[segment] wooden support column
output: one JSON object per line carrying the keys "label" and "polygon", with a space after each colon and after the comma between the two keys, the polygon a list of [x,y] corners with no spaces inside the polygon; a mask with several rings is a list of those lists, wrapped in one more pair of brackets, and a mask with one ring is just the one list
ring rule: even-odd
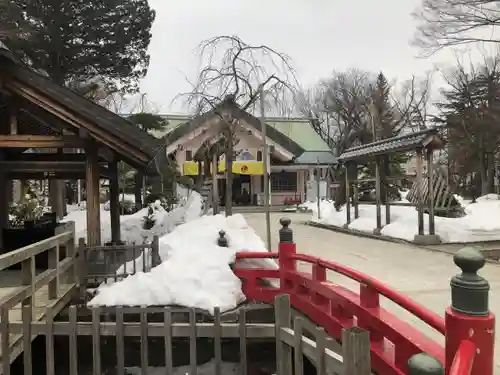
{"label": "wooden support column", "polygon": [[[3,170],[3,166],[0,166],[0,181],[3,181],[3,183],[0,183],[0,253],[3,253],[3,236],[4,228],[8,228],[9,205],[8,192],[9,192],[7,183],[6,183],[6,175]],[[4,150],[0,148],[0,161],[4,159]]]}
{"label": "wooden support column", "polygon": [[435,235],[435,223],[434,200],[434,186],[433,181],[434,171],[433,154],[433,150],[427,150],[427,162],[428,184],[428,199],[429,207],[428,205],[429,219],[429,235]]}
{"label": "wooden support column", "polygon": [[417,192],[417,196],[418,202],[417,200],[418,220],[418,235],[424,235],[424,201],[422,188],[423,182],[423,156],[422,149],[416,149],[416,174]]}
{"label": "wooden support column", "polygon": [[346,224],[343,226],[347,227],[350,223],[351,221],[350,202],[350,183],[349,162],[345,164],[345,179],[346,207]]}
{"label": "wooden support column", "polygon": [[63,203],[62,205],[63,200],[62,195],[63,193],[61,189],[61,181],[57,179],[50,179],[49,182],[49,195],[50,203],[52,208],[52,212],[55,212],[58,220],[62,219],[64,215],[63,210]]}
{"label": "wooden support column", "polygon": [[[389,186],[387,186],[385,190],[385,223],[386,225],[390,224],[391,220],[390,196],[389,190]],[[388,185],[389,180],[387,178],[389,175],[390,170],[389,165],[389,157],[390,156],[386,155],[383,158],[383,167],[385,172],[384,174],[386,177],[386,181]]]}
{"label": "wooden support column", "polygon": [[116,159],[108,164],[109,168],[110,176],[109,182],[110,196],[110,208],[111,230],[111,240],[113,244],[121,244],[120,212],[119,199],[119,191],[120,193],[119,184],[118,165]]}
{"label": "wooden support column", "polygon": [[99,200],[100,196],[100,188],[99,184],[100,176],[99,170],[98,149],[96,144],[90,142],[85,149],[87,158],[86,159],[86,196],[87,218],[87,246],[101,246],[101,241],[100,209],[100,204]]}
{"label": "wooden support column", "polygon": [[377,230],[379,234],[382,228],[381,211],[381,178],[380,174],[381,162],[380,157],[376,157],[375,163],[376,183],[376,227],[375,232]]}
{"label": "wooden support column", "polygon": [[[21,181],[8,179],[7,184],[7,189],[9,193],[9,202],[15,202],[19,201],[24,198],[23,195],[26,181]],[[9,121],[10,129],[9,133],[12,135],[18,135],[18,128],[17,109],[12,103],[9,112]]]}
{"label": "wooden support column", "polygon": [[352,174],[353,179],[354,177],[353,190],[353,197],[354,215],[355,219],[359,219],[359,197],[358,188],[359,190],[358,181],[358,173],[357,167],[358,169],[357,163],[353,162],[351,166]]}
{"label": "wooden support column", "polygon": [[217,178],[218,170],[218,156],[217,152],[214,152],[212,156],[212,162],[211,160],[212,168],[212,188],[213,210],[213,214],[215,215],[219,213],[219,203],[218,182]]}

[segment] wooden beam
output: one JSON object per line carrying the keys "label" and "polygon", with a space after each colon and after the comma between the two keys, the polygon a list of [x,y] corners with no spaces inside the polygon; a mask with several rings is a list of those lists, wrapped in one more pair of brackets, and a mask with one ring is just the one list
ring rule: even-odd
{"label": "wooden beam", "polygon": [[[65,180],[78,179],[86,179],[86,174],[85,169],[79,170],[81,171],[76,170],[70,171],[54,171],[50,172],[46,171],[25,171],[15,170],[8,172],[4,172],[7,179],[20,180],[32,180],[55,179]],[[108,168],[104,167],[100,167],[100,178],[104,179],[108,179],[110,175]]]}
{"label": "wooden beam", "polygon": [[[74,153],[66,153],[62,154],[52,153],[18,153],[10,152],[5,155],[5,160],[12,162],[44,162],[48,163],[53,162],[76,162],[85,163],[86,159],[86,155],[82,153],[78,154]],[[99,163],[103,165],[107,163],[107,160],[100,158]]]}
{"label": "wooden beam", "polygon": [[59,161],[53,160],[55,161],[0,161],[0,165],[1,165],[4,171],[9,172],[13,171],[28,172],[71,172],[75,171],[77,172],[85,170],[85,161]]}
{"label": "wooden beam", "polygon": [[82,140],[76,137],[64,136],[52,136],[30,135],[0,135],[0,148],[80,148],[84,146],[84,144]]}
{"label": "wooden beam", "polygon": [[105,131],[94,123],[85,120],[80,116],[75,115],[57,103],[52,99],[31,89],[21,82],[10,81],[5,85],[17,94],[48,112],[56,116],[65,122],[77,128],[84,128],[89,130],[93,136],[98,138],[100,142],[105,144],[111,148],[124,155],[133,155],[139,162],[146,163],[150,161],[148,155],[134,147],[128,147],[124,143],[122,139],[111,138],[109,133]]}

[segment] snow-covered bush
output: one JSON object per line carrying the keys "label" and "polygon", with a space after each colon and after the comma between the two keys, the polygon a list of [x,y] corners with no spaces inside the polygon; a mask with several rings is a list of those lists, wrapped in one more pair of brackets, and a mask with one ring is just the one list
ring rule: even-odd
{"label": "snow-covered bush", "polygon": [[45,197],[28,186],[24,190],[21,201],[12,203],[9,208],[9,216],[10,226],[16,227],[17,226],[22,226],[25,221],[35,221],[43,215],[45,208]]}

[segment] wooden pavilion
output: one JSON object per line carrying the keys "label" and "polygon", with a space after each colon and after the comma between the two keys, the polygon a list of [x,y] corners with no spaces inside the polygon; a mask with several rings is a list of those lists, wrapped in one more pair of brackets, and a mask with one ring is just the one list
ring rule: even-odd
{"label": "wooden pavilion", "polygon": [[[0,234],[8,226],[8,206],[12,196],[12,180],[52,180],[85,179],[87,212],[87,242],[89,246],[101,245],[100,203],[100,179],[109,179],[112,243],[120,243],[119,189],[117,163],[122,160],[147,176],[157,175],[156,158],[162,158],[164,151],[164,143],[149,135],[118,115],[72,91],[55,83],[43,75],[34,71],[17,60],[10,51],[0,43]],[[60,183],[50,183],[53,211],[59,210],[63,201]],[[84,150],[84,153],[75,153],[75,149]],[[0,235],[0,248],[2,248],[2,236]]]}
{"label": "wooden pavilion", "polygon": [[[359,180],[358,175],[358,166],[371,162],[375,162],[376,218],[376,227],[373,234],[379,234],[383,227],[381,209],[383,199],[385,203],[385,225],[389,224],[391,219],[391,211],[387,189],[385,189],[386,196],[382,198],[381,176],[383,171],[387,171],[391,154],[416,152],[416,176],[386,176],[385,180],[415,179],[417,191],[418,232],[415,236],[414,242],[421,243],[439,243],[440,239],[435,233],[435,203],[436,195],[433,189],[434,185],[434,151],[442,149],[444,142],[436,128],[432,128],[382,140],[350,148],[343,153],[338,159],[346,169],[346,227],[351,223],[351,200],[354,207],[355,220],[359,217],[357,185],[370,179]],[[427,209],[429,216],[429,232],[425,235],[424,226],[424,213]],[[423,168],[424,160],[427,160],[427,174],[424,178]],[[428,190],[425,194],[422,187],[426,185]],[[428,184],[422,183],[426,177]]]}

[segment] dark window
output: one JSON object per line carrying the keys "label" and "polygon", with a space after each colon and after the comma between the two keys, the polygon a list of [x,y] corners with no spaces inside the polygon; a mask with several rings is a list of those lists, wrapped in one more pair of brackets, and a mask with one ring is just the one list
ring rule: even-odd
{"label": "dark window", "polygon": [[262,151],[258,150],[257,153],[257,161],[262,161]]}
{"label": "dark window", "polygon": [[185,153],[185,157],[186,161],[192,161],[192,151],[190,150],[186,150]]}
{"label": "dark window", "polygon": [[282,171],[284,172],[272,173],[271,176],[271,192],[297,192],[297,172],[290,172]]}

